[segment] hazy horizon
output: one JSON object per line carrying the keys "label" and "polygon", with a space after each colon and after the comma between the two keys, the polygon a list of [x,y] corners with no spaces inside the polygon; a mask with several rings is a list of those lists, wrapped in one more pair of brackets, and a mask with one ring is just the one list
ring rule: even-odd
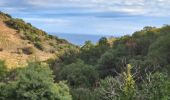
{"label": "hazy horizon", "polygon": [[96,34],[98,35],[92,34],[83,34],[69,33],[57,33],[53,34],[55,33],[51,33],[49,34],[55,35],[60,38],[63,39],[67,40],[68,41],[73,44],[80,46],[85,45],[83,44],[87,41],[90,41],[95,44],[96,43],[98,42],[100,38],[105,37],[109,38],[110,37],[117,37],[119,36],[109,35],[102,35]]}

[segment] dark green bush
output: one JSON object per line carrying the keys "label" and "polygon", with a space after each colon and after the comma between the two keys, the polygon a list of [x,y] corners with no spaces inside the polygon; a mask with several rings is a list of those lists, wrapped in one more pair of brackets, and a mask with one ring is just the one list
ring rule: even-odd
{"label": "dark green bush", "polygon": [[70,85],[74,87],[76,86],[77,87],[86,87],[93,86],[97,80],[98,78],[98,74],[96,70],[95,71],[95,67],[90,65],[84,64],[84,62],[80,60],[77,61],[77,62],[70,64],[66,66],[63,66],[65,67],[61,70],[60,75],[60,79],[65,80],[67,80]]}
{"label": "dark green bush", "polygon": [[38,49],[43,51],[45,49],[41,42],[35,42],[34,44],[37,49],[38,47]]}
{"label": "dark green bush", "polygon": [[28,55],[36,53],[35,52],[35,51],[33,47],[24,47],[26,48],[22,48],[22,51],[23,53]]}

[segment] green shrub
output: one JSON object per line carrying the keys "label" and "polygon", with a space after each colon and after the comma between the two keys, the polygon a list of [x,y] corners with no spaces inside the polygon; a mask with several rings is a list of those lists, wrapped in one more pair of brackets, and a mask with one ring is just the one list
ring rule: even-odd
{"label": "green shrub", "polygon": [[147,76],[147,80],[146,80],[143,82],[141,91],[139,93],[139,99],[142,100],[169,100],[170,98],[170,81],[168,75],[157,72],[158,73],[152,74],[148,74]]}
{"label": "green shrub", "polygon": [[22,48],[22,52],[25,54],[30,55],[35,53],[35,51],[33,47],[24,47],[26,48]]}
{"label": "green shrub", "polygon": [[120,93],[121,89],[120,88],[122,87],[120,87],[122,83],[121,82],[120,80],[116,80],[116,78],[110,77],[106,77],[106,78],[100,81],[99,86],[99,87],[95,90],[99,99],[97,100],[119,100],[120,96]]}
{"label": "green shrub", "polygon": [[96,70],[95,71],[95,67],[90,65],[84,64],[84,62],[80,60],[77,60],[77,62],[64,66],[60,73],[60,78],[63,80],[67,80],[70,85],[74,87],[74,86],[81,87],[87,87],[92,86],[94,85],[98,78],[98,74]]}
{"label": "green shrub", "polygon": [[7,68],[5,64],[5,61],[0,60],[0,82],[6,74],[7,72]]}
{"label": "green shrub", "polygon": [[3,100],[72,100],[72,96],[70,95],[68,86],[65,83],[65,82],[54,83],[52,72],[49,68],[50,67],[37,63],[30,63],[27,67],[17,70],[17,75],[14,81],[9,82],[5,83],[0,83],[0,99]]}
{"label": "green shrub", "polygon": [[73,89],[72,88],[71,93],[73,97],[73,100],[100,100],[98,99],[97,98],[97,97],[94,91],[87,88],[75,88],[77,89]]}
{"label": "green shrub", "polygon": [[43,51],[45,49],[41,42],[35,42],[34,44],[37,49],[38,47],[38,49]]}

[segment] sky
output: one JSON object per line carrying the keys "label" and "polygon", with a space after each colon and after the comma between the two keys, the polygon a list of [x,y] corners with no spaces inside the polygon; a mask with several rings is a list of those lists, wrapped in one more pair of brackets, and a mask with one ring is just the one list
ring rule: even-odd
{"label": "sky", "polygon": [[0,0],[0,11],[11,14],[14,18],[21,18],[35,26],[49,33],[54,34],[59,33],[79,34],[106,35],[121,36],[127,34],[131,34],[136,31],[141,30],[145,26],[151,26],[160,27],[166,24],[170,24],[170,0]]}

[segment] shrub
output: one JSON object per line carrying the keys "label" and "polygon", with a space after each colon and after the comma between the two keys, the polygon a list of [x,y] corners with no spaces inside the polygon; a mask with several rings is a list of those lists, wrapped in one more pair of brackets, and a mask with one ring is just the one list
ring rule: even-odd
{"label": "shrub", "polygon": [[147,81],[146,79],[143,83],[141,92],[139,93],[140,99],[141,100],[169,100],[170,98],[170,81],[168,77],[168,75],[156,72],[157,73],[152,74],[148,74],[147,77]]}
{"label": "shrub", "polygon": [[98,78],[98,74],[96,70],[95,71],[95,67],[90,65],[84,64],[84,62],[80,60],[77,61],[77,62],[67,65],[61,70],[60,74],[60,78],[63,80],[67,80],[70,85],[74,87],[75,86],[79,86],[77,87],[81,86],[84,87],[93,86],[97,80]]}
{"label": "shrub", "polygon": [[73,100],[100,100],[98,99],[97,98],[95,92],[87,88],[75,88],[77,89],[72,89],[71,91],[73,98]]}
{"label": "shrub", "polygon": [[37,63],[30,63],[27,67],[17,70],[17,75],[16,80],[11,82],[5,83],[0,83],[0,99],[3,100],[72,100],[72,98],[69,92],[69,88],[68,87],[64,82],[54,83],[52,72],[49,68],[50,67]]}
{"label": "shrub", "polygon": [[4,76],[5,76],[7,72],[7,68],[5,64],[5,62],[0,60],[0,82]]}
{"label": "shrub", "polygon": [[33,47],[26,47],[22,49],[22,52],[25,54],[30,55],[35,53],[35,51]]}
{"label": "shrub", "polygon": [[106,77],[106,78],[100,81],[99,86],[96,90],[97,95],[99,99],[100,100],[117,100],[119,98],[120,84],[119,85],[120,81],[115,79],[116,78],[110,77]]}
{"label": "shrub", "polygon": [[44,51],[43,50],[45,49],[42,44],[41,42],[36,42],[35,41],[34,46],[40,50]]}
{"label": "shrub", "polygon": [[114,77],[107,77],[103,80],[100,81],[99,86],[96,90],[98,95],[99,100],[137,100],[135,99],[136,97],[136,93],[135,93],[136,91],[135,82],[133,78],[133,76],[131,72],[131,68],[132,68],[130,64],[128,64],[127,67],[126,71],[119,75],[119,76],[112,78]]}
{"label": "shrub", "polygon": [[0,48],[0,52],[4,51],[3,50],[3,48]]}

